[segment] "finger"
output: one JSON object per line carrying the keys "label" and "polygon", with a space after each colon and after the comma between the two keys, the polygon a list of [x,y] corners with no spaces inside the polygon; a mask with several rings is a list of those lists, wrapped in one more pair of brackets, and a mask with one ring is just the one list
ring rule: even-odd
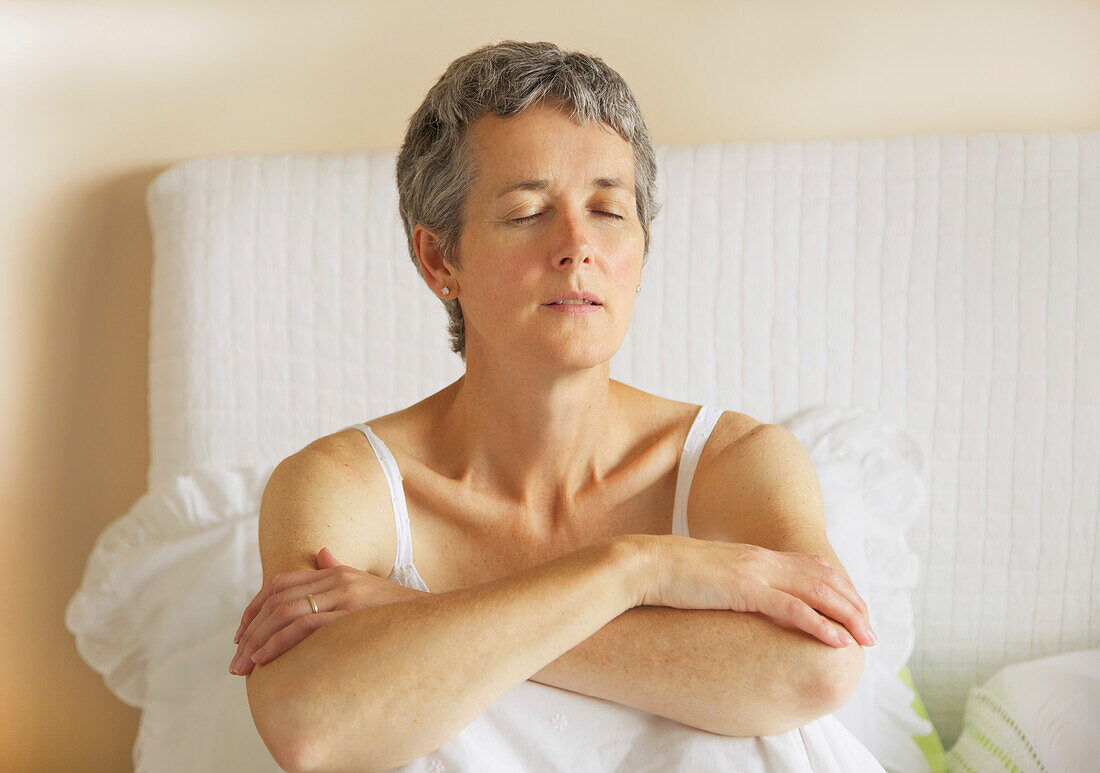
{"label": "finger", "polygon": [[272,661],[298,644],[315,631],[332,621],[347,614],[347,610],[336,609],[329,612],[322,612],[301,617],[273,634],[251,657],[251,661],[243,666],[250,672],[253,665],[262,665]]}
{"label": "finger", "polygon": [[844,573],[823,557],[816,555],[794,553],[790,554],[804,571],[812,576],[822,579],[843,596],[861,613],[869,626],[869,611],[867,605],[850,580]]}
{"label": "finger", "polygon": [[304,614],[314,612],[308,601],[308,595],[313,595],[315,599],[326,589],[331,582],[327,583],[314,572],[314,583],[291,587],[269,594],[261,608],[247,627],[238,643],[237,656],[249,657],[258,647],[257,640],[264,640],[273,627],[279,627]]}
{"label": "finger", "polygon": [[273,575],[266,581],[243,612],[241,622],[234,636],[234,642],[239,643],[242,636],[254,619],[260,612],[268,597],[275,593],[282,591],[301,583],[313,581],[317,575],[316,570],[305,569],[292,572],[281,573]]}
{"label": "finger", "polygon": [[342,565],[340,561],[324,546],[317,554],[316,562],[319,569],[331,569]]}
{"label": "finger", "polygon": [[330,589],[334,582],[331,574],[321,577],[314,571],[315,583],[290,588],[270,595],[243,635],[231,664],[231,670],[249,660],[252,656],[275,631],[279,630],[300,617],[314,613],[308,599],[308,595],[313,595],[320,611],[328,611],[329,607],[324,605],[324,592]]}
{"label": "finger", "polygon": [[[248,674],[246,668],[248,663],[252,662],[252,657],[268,640],[276,632],[300,617],[313,613],[307,598],[304,596],[299,599],[283,600],[273,603],[269,600],[264,609],[244,635],[229,666],[229,672],[233,674]],[[304,610],[294,608],[304,606]]]}
{"label": "finger", "polygon": [[[303,597],[314,590],[305,590],[299,593],[294,589],[304,586],[326,590],[331,586],[332,570],[321,571],[308,569],[272,575],[264,585],[242,617],[242,623],[235,640],[239,646],[243,639],[249,636],[249,630],[265,621],[273,606],[286,598],[292,598],[299,595]],[[329,585],[316,585],[322,580],[329,580]]]}
{"label": "finger", "polygon": [[267,598],[274,592],[273,582],[275,575],[262,585],[260,590],[256,594],[245,609],[242,615],[241,621],[234,636],[234,642],[239,643],[242,635],[249,625],[259,612]]}
{"label": "finger", "polygon": [[270,607],[269,600],[278,592],[275,588],[274,583],[266,583],[246,609],[239,628],[234,640],[238,646],[237,651],[238,655],[251,637],[257,626],[262,624],[270,613]]}
{"label": "finger", "polygon": [[778,585],[773,583],[773,587],[799,598],[813,609],[842,625],[862,646],[872,646],[877,643],[863,612],[855,607],[852,602],[822,578],[794,571],[789,573],[784,584]]}
{"label": "finger", "polygon": [[265,589],[261,588],[261,591],[257,593],[242,614],[241,620],[235,633],[233,640],[235,644],[239,644],[242,635],[255,616],[261,606],[265,597]]}
{"label": "finger", "polygon": [[852,643],[851,637],[835,623],[823,617],[800,599],[776,589],[768,587],[760,592],[756,600],[760,612],[783,624],[791,626],[803,631],[831,646],[842,648]]}
{"label": "finger", "polygon": [[266,640],[250,657],[235,660],[230,670],[234,675],[246,676],[251,673],[255,665],[269,663],[293,647],[311,633],[331,621],[346,614],[346,610],[333,610],[329,612],[306,615],[295,620]]}

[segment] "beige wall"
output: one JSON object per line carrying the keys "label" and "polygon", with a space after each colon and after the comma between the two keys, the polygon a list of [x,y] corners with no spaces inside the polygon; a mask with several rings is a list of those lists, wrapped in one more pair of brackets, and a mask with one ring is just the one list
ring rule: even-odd
{"label": "beige wall", "polygon": [[226,153],[396,148],[407,118],[450,59],[482,44],[508,38],[549,40],[597,53],[623,74],[635,90],[656,143],[889,135],[926,133],[1100,128],[1100,8],[1094,2],[715,2],[711,1],[399,2],[51,2],[0,3],[0,437],[1,593],[5,633],[0,639],[0,768],[7,770],[118,770],[127,769],[139,712],[120,704],[78,657],[62,616],[97,534],[143,493],[148,458],[146,389],[151,246],[143,202],[144,189],[159,171],[183,158]]}

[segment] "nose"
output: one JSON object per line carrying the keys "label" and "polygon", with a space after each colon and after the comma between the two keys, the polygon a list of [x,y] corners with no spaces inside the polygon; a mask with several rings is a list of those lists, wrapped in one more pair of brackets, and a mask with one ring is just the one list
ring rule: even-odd
{"label": "nose", "polygon": [[557,236],[554,257],[554,266],[564,269],[574,269],[581,264],[591,264],[593,257],[593,242],[590,232],[591,225],[585,221],[586,214],[582,206],[579,210],[566,207],[561,210],[561,215],[557,218],[559,230]]}

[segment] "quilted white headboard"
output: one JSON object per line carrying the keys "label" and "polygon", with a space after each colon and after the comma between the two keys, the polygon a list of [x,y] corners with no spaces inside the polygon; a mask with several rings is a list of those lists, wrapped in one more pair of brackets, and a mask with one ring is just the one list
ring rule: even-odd
{"label": "quilted white headboard", "polygon": [[[864,406],[911,433],[922,449],[931,516],[910,534],[924,570],[916,601],[917,644],[910,667],[945,745],[958,735],[966,691],[1007,663],[1100,644],[1100,503],[1100,133],[1069,132],[658,147],[659,197],[663,202],[630,333],[610,366],[612,377],[659,395],[740,410],[770,422],[819,403]],[[446,346],[445,313],[415,273],[397,212],[392,152],[201,159],[180,164],[159,175],[147,194],[155,241],[150,353],[151,489],[187,470],[276,462],[319,436],[413,403],[461,376],[463,364]]]}

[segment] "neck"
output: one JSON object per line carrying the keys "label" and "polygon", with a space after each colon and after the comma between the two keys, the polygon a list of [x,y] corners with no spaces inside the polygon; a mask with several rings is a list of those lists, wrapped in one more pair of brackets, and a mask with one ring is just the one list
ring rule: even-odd
{"label": "neck", "polygon": [[613,463],[622,385],[609,379],[607,362],[593,368],[550,375],[545,372],[524,372],[519,368],[468,367],[466,374],[447,389],[448,396],[437,433],[453,463],[458,479],[478,490],[486,491],[532,514],[568,513],[583,491],[607,476]]}

